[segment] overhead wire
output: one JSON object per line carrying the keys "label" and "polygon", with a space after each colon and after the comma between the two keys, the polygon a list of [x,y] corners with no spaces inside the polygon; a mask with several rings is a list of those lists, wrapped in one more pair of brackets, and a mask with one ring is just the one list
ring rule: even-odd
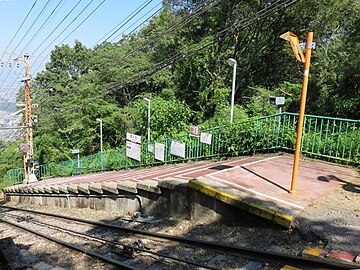
{"label": "overhead wire", "polygon": [[118,39],[120,35],[121,35],[136,24],[144,17],[150,13],[160,5],[162,6],[159,8],[149,16],[141,22],[138,26],[134,28],[127,34],[123,37],[125,38],[138,30],[142,25],[161,11],[166,5],[167,4],[162,5],[162,3],[159,3],[151,9],[140,18],[139,18],[125,29],[124,29],[122,33],[120,33],[116,36],[111,39],[110,42],[114,42],[114,40]]}
{"label": "overhead wire", "polygon": [[92,46],[90,47],[94,47],[96,44],[100,44],[101,40],[102,42],[102,43],[107,41],[109,39],[115,34],[125,25],[130,21],[137,15],[147,6],[154,0],[147,0],[137,8],[125,18],[121,21],[114,27],[109,31]]}
{"label": "overhead wire", "polygon": [[55,13],[55,12],[63,1],[64,0],[60,0],[53,10],[43,23],[38,29],[37,31],[28,42],[21,51],[21,52],[25,52],[24,51],[27,47],[37,36],[45,26]]}
{"label": "overhead wire", "polygon": [[[198,7],[193,13],[189,14],[186,16],[176,24],[169,27],[165,30],[151,39],[146,41],[133,50],[129,53],[122,57],[113,64],[118,64],[122,61],[139,51],[150,45],[156,41],[161,37],[166,34],[168,34],[175,31],[179,29],[184,25],[188,23],[193,20],[193,19],[212,7],[221,1],[222,0],[215,0],[209,3],[209,5],[205,7]],[[101,71],[100,73],[96,74],[89,79],[90,80],[104,73],[109,70],[112,66],[109,66]],[[74,92],[75,90],[71,91]]]}
{"label": "overhead wire", "polygon": [[[21,52],[25,52],[24,51],[27,47],[36,37],[41,31],[51,18],[56,12],[56,11],[60,5],[64,0],[60,0],[53,10],[43,23],[38,29],[37,31],[28,42],[21,51]],[[24,70],[23,68],[21,72]]]}
{"label": "overhead wire", "polygon": [[[15,52],[18,48],[22,42],[29,33],[31,29],[32,29],[34,25],[41,16],[42,15],[44,11],[52,0],[48,0],[45,5],[37,16],[33,22],[27,30],[25,34],[23,35],[21,39],[17,44],[15,48],[14,50],[13,48],[13,52]],[[4,81],[6,81],[6,80],[8,76],[7,75]],[[0,78],[2,74],[1,72],[0,76]],[[0,87],[1,89],[1,85]]]}
{"label": "overhead wire", "polygon": [[[90,5],[94,0],[91,0],[70,23],[54,38],[49,44],[46,48],[44,48],[40,54],[43,54],[49,47],[53,45],[58,38],[76,21],[81,15]],[[36,73],[44,62],[46,60],[44,59],[38,66],[35,70],[37,70],[33,73],[36,74]],[[48,53],[46,57],[47,57],[52,53]],[[91,14],[92,14],[95,12],[93,11]],[[79,25],[83,24],[84,20],[83,22]],[[102,4],[105,0],[101,3],[102,6]],[[78,25],[76,29],[79,27]],[[63,42],[62,40],[60,43]],[[78,1],[80,2],[82,0]],[[87,19],[89,17],[88,15]],[[34,50],[37,51],[37,50],[38,49]],[[72,33],[74,32],[73,30]]]}
{"label": "overhead wire", "polygon": [[[6,47],[3,53],[2,54],[1,59],[3,58],[5,54],[12,42],[15,38],[16,36],[19,32],[22,27],[30,14],[34,8],[38,0],[35,0],[35,1],[31,7],[29,11],[25,17],[15,33]],[[1,77],[1,73],[0,75]]]}
{"label": "overhead wire", "polygon": [[[35,19],[28,29],[26,31],[26,33],[25,33],[17,44],[15,48],[12,52],[13,53],[15,52],[20,45],[24,39],[28,34],[33,27],[34,25],[41,16],[49,4],[51,0],[48,0]],[[0,86],[0,90],[6,81],[9,75],[13,68],[13,66],[8,73]],[[33,4],[33,5],[31,9],[26,17],[27,18],[34,7],[37,1]],[[3,73],[3,69],[0,74],[0,78],[1,77]],[[25,18],[23,22],[21,25],[22,26],[25,21]],[[6,51],[8,48],[5,49],[5,50]],[[20,26],[19,29],[17,30],[20,30]]]}
{"label": "overhead wire", "polygon": [[100,8],[100,6],[107,0],[103,0],[88,16],[70,32],[60,43],[64,42],[67,38],[77,30],[89,17]]}
{"label": "overhead wire", "polygon": [[[232,32],[239,31],[244,28],[261,19],[263,19],[283,8],[285,8],[293,4],[299,0],[286,0],[279,4],[282,0],[278,0],[274,5],[270,7],[266,7],[259,11],[255,13],[253,17],[251,18],[244,19],[239,22],[232,25],[218,32],[212,36],[212,40],[207,41],[205,44],[199,44],[186,52],[181,52],[165,60],[155,64],[151,67],[160,66],[162,69],[168,65],[164,65],[166,60],[178,61],[191,56],[209,46],[217,42],[217,38],[219,34],[231,30]],[[80,108],[87,104],[91,101],[100,98],[109,93],[117,86],[123,86],[123,84],[119,84],[110,86],[107,90],[96,96],[84,101],[81,105],[71,108],[70,111]],[[130,78],[137,76],[144,78],[144,73],[140,73]],[[65,111],[57,111],[61,113]]]}
{"label": "overhead wire", "polygon": [[[33,11],[34,8],[38,0],[35,0],[35,1],[32,5],[30,9],[23,20],[13,36],[3,52],[2,51],[1,59],[3,59],[4,55],[7,54],[7,52],[6,52],[17,35],[32,11]],[[0,87],[0,89],[2,88],[5,82],[5,79]],[[14,51],[11,53],[10,54],[9,52],[10,56],[14,55]],[[0,74],[0,78],[3,73],[3,69]],[[11,89],[8,89],[8,93],[10,90]],[[1,108],[3,105],[0,106]],[[15,92],[14,90],[13,92]]]}
{"label": "overhead wire", "polygon": [[[75,17],[65,28],[52,42],[50,42],[49,46],[43,50],[40,54],[43,54],[46,49],[52,45],[54,41],[64,33],[79,17],[90,5],[94,0],[91,0],[80,12],[80,13],[75,16]],[[74,10],[80,3],[83,0],[79,0],[75,5],[62,20],[55,28],[45,39],[46,41],[54,32],[66,19]],[[42,46],[43,42],[42,42],[40,46],[36,49],[35,49],[34,53]],[[48,55],[43,59],[43,60],[39,66],[38,69],[41,65],[45,60]],[[37,58],[33,65],[36,63],[38,58]],[[13,83],[14,85],[16,81],[16,78]],[[22,71],[24,70],[23,68]]]}
{"label": "overhead wire", "polygon": [[[233,31],[241,30],[243,28],[258,20],[265,18],[278,10],[274,8],[273,11],[269,10],[265,10],[262,14],[259,13],[257,17],[251,20],[247,21],[242,20],[243,25],[235,25],[235,24],[219,32],[214,36],[212,40],[210,40],[203,45],[200,46],[196,48],[193,48],[184,53],[185,52],[181,52],[171,57],[153,65],[153,67],[159,66],[161,68],[167,67],[166,60],[170,61],[174,61],[174,59],[178,59],[176,61],[186,58],[184,57],[188,57],[209,46],[217,41],[216,39],[220,33],[224,33],[225,30],[228,31],[232,30]],[[288,3],[284,5],[285,7],[290,5],[296,2],[298,0],[293,0],[289,1],[284,1]],[[109,87],[108,91],[104,91],[108,93],[113,89]],[[149,72],[149,70],[145,70],[144,72]],[[96,99],[98,97],[96,97],[92,99]],[[139,76],[140,73],[136,75]],[[81,105],[84,106],[84,103]],[[154,70],[157,71],[157,69]],[[281,1],[276,1],[279,2]]]}
{"label": "overhead wire", "polygon": [[[51,32],[50,30],[50,34],[46,37],[45,38],[44,40],[48,40],[55,32],[60,26],[75,9],[83,0],[79,0],[73,7],[65,16]],[[42,42],[41,45],[36,48],[33,52],[34,53],[38,51],[36,50],[39,50],[43,44]]]}
{"label": "overhead wire", "polygon": [[[41,67],[45,60],[45,58],[37,67],[34,72],[35,75]],[[59,37],[55,38],[55,40],[49,44],[49,46],[45,48],[42,52],[42,53],[49,48],[52,44],[52,43]],[[51,53],[52,52],[48,53],[46,57],[48,57]],[[96,45],[91,46],[93,47]]]}
{"label": "overhead wire", "polygon": [[[190,14],[185,18],[179,22],[179,23],[167,28],[166,30],[159,34],[155,37],[145,42],[136,49],[142,48],[141,49],[145,47],[144,44],[151,44],[153,40],[154,41],[158,39],[158,38],[166,33],[168,34],[172,31],[176,31],[178,26],[180,25],[184,25],[189,22],[197,16],[198,16],[216,4],[222,0],[217,0],[212,2],[209,6],[208,5],[204,11],[203,9],[205,8],[201,7],[197,8],[194,12],[195,13]],[[116,62],[117,64],[121,61],[130,56],[136,51],[134,49],[131,53],[126,55]],[[109,67],[105,69],[100,73],[103,73],[109,69],[111,67]],[[90,80],[97,76],[97,74],[89,79]],[[42,101],[41,103],[45,102],[46,101]]]}

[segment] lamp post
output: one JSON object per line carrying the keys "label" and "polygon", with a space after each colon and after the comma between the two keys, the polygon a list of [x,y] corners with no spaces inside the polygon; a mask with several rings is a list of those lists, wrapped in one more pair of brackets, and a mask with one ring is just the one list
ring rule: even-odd
{"label": "lamp post", "polygon": [[279,37],[290,42],[293,52],[295,56],[298,61],[304,64],[304,72],[302,86],[302,90],[300,104],[298,123],[296,143],[295,149],[294,162],[292,176],[291,187],[289,191],[290,194],[296,194],[296,183],[297,179],[299,162],[301,151],[302,134],[303,130],[306,101],[308,84],[310,68],[311,55],[312,51],[315,47],[315,43],[313,43],[313,32],[308,32],[307,36],[307,40],[305,44],[303,44],[305,49],[305,57],[303,54],[298,38],[295,34],[290,32],[286,32]]}
{"label": "lamp post", "polygon": [[96,121],[99,122],[100,122],[100,148],[102,154],[103,151],[103,143],[102,128],[102,119],[100,118],[96,118]]}
{"label": "lamp post", "polygon": [[150,99],[146,98],[142,99],[144,100],[144,102],[148,104],[148,130],[147,139],[149,143],[150,141],[150,112],[151,104]]}
{"label": "lamp post", "polygon": [[229,58],[228,61],[229,66],[232,66],[233,68],[233,73],[232,86],[231,101],[230,118],[230,123],[233,123],[233,117],[234,107],[235,89],[236,73],[237,61],[235,59],[231,58]]}

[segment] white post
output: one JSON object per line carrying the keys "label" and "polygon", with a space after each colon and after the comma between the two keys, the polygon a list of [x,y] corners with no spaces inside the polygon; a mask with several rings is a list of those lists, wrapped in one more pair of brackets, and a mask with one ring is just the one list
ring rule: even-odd
{"label": "white post", "polygon": [[100,122],[100,148],[102,154],[103,151],[103,140],[102,125],[102,119],[98,118],[97,117],[96,121]]}
{"label": "white post", "polygon": [[146,98],[144,98],[144,102],[148,104],[148,130],[147,139],[149,143],[150,141],[150,113],[151,103],[150,99]]}
{"label": "white post", "polygon": [[233,67],[233,75],[232,84],[231,101],[230,118],[230,123],[234,123],[233,122],[234,106],[235,92],[236,74],[237,62],[235,59],[231,58],[228,60],[228,64]]}

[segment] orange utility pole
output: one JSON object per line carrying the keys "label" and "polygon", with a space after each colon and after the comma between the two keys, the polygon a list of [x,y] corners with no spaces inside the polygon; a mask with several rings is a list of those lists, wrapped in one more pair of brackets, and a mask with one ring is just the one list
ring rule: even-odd
{"label": "orange utility pole", "polygon": [[33,138],[33,133],[32,126],[33,122],[32,115],[32,104],[30,88],[30,73],[29,54],[24,54],[24,62],[25,76],[24,80],[25,84],[25,115],[26,137],[26,142],[28,146],[28,150],[26,154],[26,158],[25,162],[26,166],[24,173],[25,178],[24,180],[24,184],[29,184],[27,183],[38,181],[34,172],[34,161]]}
{"label": "orange utility pole", "polygon": [[298,122],[297,137],[295,150],[294,163],[293,167],[291,187],[289,191],[290,194],[296,194],[296,184],[298,172],[298,167],[299,163],[300,153],[303,126],[306,102],[308,83],[310,67],[310,64],[312,48],[314,48],[313,37],[313,32],[309,32],[307,36],[307,40],[305,46],[306,51],[305,52],[304,75],[303,77],[302,90],[300,106],[299,117]]}

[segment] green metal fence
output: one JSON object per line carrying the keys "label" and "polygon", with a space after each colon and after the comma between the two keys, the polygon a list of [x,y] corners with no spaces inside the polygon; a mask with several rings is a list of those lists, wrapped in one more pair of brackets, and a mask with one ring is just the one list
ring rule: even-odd
{"label": "green metal fence", "polygon": [[[164,162],[155,159],[154,153],[149,151],[149,145],[154,149],[154,142],[142,143],[141,162],[126,157],[125,148],[112,150],[97,154],[83,157],[79,160],[71,160],[58,163],[53,163],[40,165],[37,173],[39,178],[43,179],[55,176],[65,176],[90,173],[102,171],[123,169],[144,166],[150,166],[158,164],[177,162],[224,156],[233,156],[268,152],[273,151],[286,151],[293,152],[295,147],[298,114],[292,113],[281,113],[247,120],[237,123],[201,130],[206,133],[211,134],[211,144],[201,143],[199,137],[192,137],[187,134],[157,142],[164,144]],[[317,158],[356,164],[360,164],[360,152],[359,148],[360,134],[360,121],[311,115],[305,115],[301,148],[302,154]],[[186,143],[185,158],[170,154],[170,147],[173,140]],[[8,171],[8,177],[14,184],[23,182],[23,169],[13,169]]]}

